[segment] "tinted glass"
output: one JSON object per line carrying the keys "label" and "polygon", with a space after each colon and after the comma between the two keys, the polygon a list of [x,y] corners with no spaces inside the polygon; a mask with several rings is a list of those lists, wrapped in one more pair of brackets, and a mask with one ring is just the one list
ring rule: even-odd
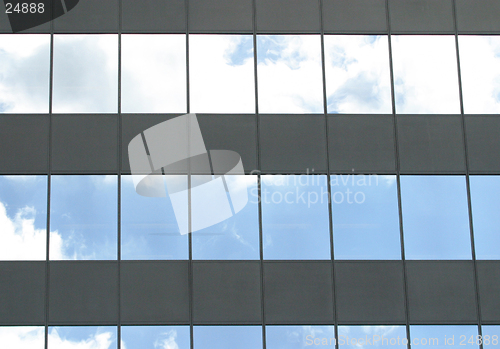
{"label": "tinted glass", "polygon": [[327,177],[322,175],[317,176],[307,175],[264,175],[262,179],[262,222],[264,255],[264,259],[331,259],[330,244],[328,202]]}
{"label": "tinted glass", "polygon": [[[234,175],[224,176],[227,185],[231,188],[227,194],[231,207],[231,216],[225,220],[193,233],[193,259],[214,259],[218,260],[227,259],[231,260],[246,259],[260,259],[259,240],[258,199],[257,176]],[[248,201],[240,211],[235,213],[235,207],[237,197],[231,197],[231,193],[238,195],[246,190]],[[212,198],[214,193],[210,193]]]}
{"label": "tinted glass", "polygon": [[188,326],[121,326],[121,348],[126,349],[190,349],[190,331]]}
{"label": "tinted glass", "polygon": [[121,81],[122,85],[122,112],[127,113],[181,113],[186,111],[186,35],[140,35],[122,35],[121,47],[122,77]]}
{"label": "tinted glass", "polygon": [[46,255],[47,199],[47,176],[0,176],[0,260],[46,260]]}
{"label": "tinted glass", "polygon": [[438,326],[414,325],[410,327],[410,334],[412,343],[412,347],[441,348],[454,348],[475,349],[479,348],[478,335],[478,328],[476,325],[470,326],[463,325],[451,326]]}
{"label": "tinted glass", "polygon": [[0,327],[0,343],[2,343],[2,346],[6,348],[27,349],[45,349],[45,331],[44,327],[24,327],[10,326],[8,327]]}
{"label": "tinted glass", "polygon": [[396,176],[360,175],[331,175],[334,245],[334,253],[335,259],[401,259],[401,252],[397,188]]}
{"label": "tinted glass", "polygon": [[165,197],[149,197],[139,195],[135,190],[133,180],[133,176],[122,176],[121,201],[121,219],[122,223],[121,230],[121,247],[122,259],[188,259],[188,234],[181,235],[179,228],[169,195]]}
{"label": "tinted glass", "polygon": [[73,327],[49,327],[48,344],[48,349],[92,349],[96,348],[101,349],[113,349],[117,348],[117,331],[116,327],[106,326],[77,326]]}
{"label": "tinted glass", "polygon": [[321,52],[320,35],[257,35],[258,85],[259,113],[323,113],[323,102]]}
{"label": "tinted glass", "polygon": [[194,326],[194,330],[193,349],[232,349],[236,348],[241,349],[257,349],[262,348],[262,326]]}
{"label": "tinted glass", "polygon": [[347,349],[347,348],[356,349],[360,347],[375,348],[386,348],[403,349],[407,348],[406,330],[405,326],[339,326],[338,331],[339,338],[338,339],[340,348]]}
{"label": "tinted glass", "polygon": [[335,341],[334,326],[266,326],[266,349],[298,349],[316,347],[333,349],[335,346]]}
{"label": "tinted glass", "polygon": [[474,234],[475,250],[477,259],[500,259],[500,251],[498,247],[500,246],[500,217],[498,213],[500,208],[500,176],[470,176],[470,186]]}
{"label": "tinted glass", "polygon": [[406,259],[471,259],[471,247],[465,177],[461,176],[401,176],[401,187],[403,222]]}
{"label": "tinted glass", "polygon": [[2,34],[0,38],[0,86],[0,113],[48,113],[49,109],[49,86],[50,52],[50,35],[22,35]]}
{"label": "tinted glass", "polygon": [[464,108],[464,112],[475,114],[488,113],[495,114],[500,113],[500,37],[496,36],[459,36],[459,47],[463,97]]}
{"label": "tinted glass", "polygon": [[254,67],[253,52],[253,40],[251,35],[189,35],[190,99],[191,112],[214,113],[255,113]]}
{"label": "tinted glass", "polygon": [[350,35],[325,35],[324,40],[325,53],[326,85],[328,108],[328,113],[392,113],[389,62],[388,36]]}
{"label": "tinted glass", "polygon": [[500,347],[499,336],[500,338],[500,326],[487,326],[483,325],[482,328],[483,344],[483,348],[486,349],[496,349]]}
{"label": "tinted glass", "polygon": [[53,102],[53,113],[116,113],[118,100],[118,35],[54,35],[54,53]]}
{"label": "tinted glass", "polygon": [[52,176],[51,185],[51,224],[50,247],[50,259],[79,260],[117,259],[117,177],[110,175],[75,175],[67,176]]}
{"label": "tinted glass", "polygon": [[395,90],[396,112],[400,114],[460,113],[456,49],[454,36],[404,36],[392,35],[392,46]]}

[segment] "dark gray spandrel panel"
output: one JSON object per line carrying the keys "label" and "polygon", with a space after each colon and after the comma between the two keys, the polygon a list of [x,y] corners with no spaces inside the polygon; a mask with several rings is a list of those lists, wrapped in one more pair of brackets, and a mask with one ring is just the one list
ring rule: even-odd
{"label": "dark gray spandrel panel", "polygon": [[200,0],[189,0],[189,32],[239,32],[237,33],[246,32],[251,33],[253,29],[252,16],[252,0],[214,0],[210,1]]}
{"label": "dark gray spandrel panel", "polygon": [[478,285],[480,301],[481,315],[483,322],[498,323],[500,320],[500,299],[498,295],[500,294],[500,261],[478,261],[477,265]]}
{"label": "dark gray spandrel panel", "polygon": [[376,323],[380,324],[405,323],[405,307],[403,273],[403,262],[384,262],[366,261],[364,262],[335,262],[335,288],[337,304],[337,318],[340,323]]}
{"label": "dark gray spandrel panel", "polygon": [[123,323],[156,323],[189,322],[188,262],[121,262],[121,318]]}
{"label": "dark gray spandrel panel", "polygon": [[181,0],[122,0],[122,32],[150,32],[155,33],[176,32],[186,32],[185,1]]}
{"label": "dark gray spandrel panel", "polygon": [[328,117],[328,137],[330,169],[332,173],[336,172],[363,173],[394,173],[396,168],[395,153],[394,130],[393,116],[373,115],[350,115],[340,116],[336,115]]}
{"label": "dark gray spandrel panel", "polygon": [[[0,4],[0,33],[12,33],[12,29],[9,20],[8,16],[6,12],[5,2],[1,1]],[[20,33],[50,33],[51,29],[50,22],[47,22],[32,28],[23,31]],[[52,11],[49,6],[44,6],[46,10]],[[47,3],[52,0],[46,0],[43,2]]]}
{"label": "dark gray spandrel panel", "polygon": [[482,116],[477,115],[473,116],[465,116],[465,130],[466,134],[469,168],[472,173],[496,173],[500,172],[500,137],[497,136],[500,134],[500,118],[497,116]]}
{"label": "dark gray spandrel panel", "polygon": [[25,174],[34,173],[44,173],[48,171],[48,161],[49,125],[49,115],[0,115],[0,172],[5,173],[21,173]]}
{"label": "dark gray spandrel panel", "polygon": [[62,16],[54,20],[54,29],[55,33],[98,33],[102,32],[109,33],[117,33],[119,25],[119,10],[118,0],[80,0],[73,9]]}
{"label": "dark gray spandrel panel", "polygon": [[118,262],[70,262],[51,262],[49,266],[50,270],[49,310],[49,322],[53,324],[110,323],[115,323],[118,319]]}
{"label": "dark gray spandrel panel", "polygon": [[461,0],[456,0],[456,5],[457,27],[459,33],[498,33],[500,30],[500,21],[498,20],[500,16],[500,2],[496,0],[483,0],[479,1]]}
{"label": "dark gray spandrel panel", "polygon": [[193,319],[195,323],[260,323],[261,319],[260,274],[260,266],[258,262],[194,262],[193,267]]}
{"label": "dark gray spandrel panel", "polygon": [[465,161],[462,126],[460,116],[450,116],[422,115],[416,116],[406,115],[397,117],[398,139],[399,147],[400,167],[401,173],[465,173]]}
{"label": "dark gray spandrel panel", "polygon": [[264,32],[269,33],[295,33],[300,32],[307,33],[311,32],[320,33],[320,12],[318,0],[256,0],[256,30],[260,33]]}
{"label": "dark gray spandrel panel", "polygon": [[0,324],[43,324],[45,317],[45,262],[0,262],[0,303]]}
{"label": "dark gray spandrel panel", "polygon": [[307,324],[322,323],[333,323],[333,304],[332,295],[333,287],[331,267],[330,262],[264,262],[265,304],[266,323],[270,324],[301,323]]}
{"label": "dark gray spandrel panel", "polygon": [[326,173],[326,152],[325,123],[323,115],[262,115],[260,118],[260,145],[261,163],[262,171],[274,173],[286,173],[290,172],[307,173],[312,173],[313,169],[317,173]]}
{"label": "dark gray spandrel panel", "polygon": [[454,33],[452,0],[443,0],[439,1],[431,0],[389,0],[389,9],[391,25],[391,32],[396,33],[408,32],[417,33]]}
{"label": "dark gray spandrel panel", "polygon": [[357,33],[383,33],[387,32],[386,8],[385,0],[323,0],[323,25],[325,33],[346,33],[350,32]]}
{"label": "dark gray spandrel panel", "polygon": [[415,324],[424,323],[475,323],[477,319],[477,310],[474,283],[473,265],[472,261],[467,262],[457,261],[406,261],[410,322]]}
{"label": "dark gray spandrel panel", "polygon": [[117,149],[118,143],[118,117],[115,115],[52,115],[52,170],[56,173],[60,172],[69,173],[88,172],[97,173],[116,173],[118,169]]}

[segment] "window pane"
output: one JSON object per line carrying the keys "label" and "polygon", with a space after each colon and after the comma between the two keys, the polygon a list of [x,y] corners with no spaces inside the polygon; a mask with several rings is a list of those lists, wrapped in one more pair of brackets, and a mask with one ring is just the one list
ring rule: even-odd
{"label": "window pane", "polygon": [[[250,259],[260,259],[259,240],[258,199],[257,176],[233,175],[224,176],[227,185],[235,190],[224,194],[228,196],[232,206],[232,216],[214,225],[197,231],[193,233],[193,259],[213,259],[220,260],[227,259],[231,260]],[[238,195],[242,190],[247,192],[248,201],[242,210],[234,214],[234,208],[237,198],[232,198],[231,195]]]}
{"label": "window pane", "polygon": [[51,178],[51,224],[50,247],[50,259],[57,260],[104,260],[117,258],[117,177],[112,175],[58,175]]}
{"label": "window pane", "polygon": [[251,35],[189,35],[190,98],[191,112],[216,113],[255,113],[254,67],[253,52],[253,40]]}
{"label": "window pane", "polygon": [[331,175],[331,179],[334,243],[334,259],[401,259],[401,252],[397,188],[396,176],[358,175]]}
{"label": "window pane", "polygon": [[53,113],[116,113],[118,100],[118,35],[54,35],[54,52]]}
{"label": "window pane", "polygon": [[403,222],[405,251],[407,259],[471,259],[471,246],[468,215],[468,210],[465,177],[461,176],[401,176],[401,187]]}
{"label": "window pane", "polygon": [[356,349],[362,347],[366,347],[403,349],[407,349],[406,326],[338,326],[339,343],[339,347],[343,349]]}
{"label": "window pane", "polygon": [[459,36],[459,43],[460,63],[462,83],[464,110],[465,113],[474,114],[495,114],[500,113],[500,37],[496,36]]}
{"label": "window pane", "polygon": [[454,36],[401,36],[395,35],[391,37],[392,44],[395,89],[396,109],[398,114],[453,113],[460,113],[456,49]]}
{"label": "window pane", "polygon": [[140,35],[122,35],[121,49],[122,61],[122,112],[127,113],[180,113],[186,111],[186,35]]}
{"label": "window pane", "polygon": [[499,339],[500,335],[500,326],[487,326],[483,325],[482,328],[483,344],[483,348],[486,349],[496,349],[500,347]]}
{"label": "window pane", "polygon": [[189,326],[121,326],[121,348],[126,349],[159,349],[163,348],[168,349],[190,349],[190,331]]}
{"label": "window pane", "polygon": [[258,35],[257,39],[258,81],[259,113],[323,113],[323,95],[321,55],[321,43],[319,35]]}
{"label": "window pane", "polygon": [[[121,196],[122,204],[121,208],[122,212],[121,217],[122,222],[121,231],[121,247],[122,259],[188,259],[188,234],[181,235],[174,211],[170,200],[170,196],[162,197],[149,197],[139,195],[135,190],[133,180],[133,176],[127,176],[122,176],[122,181]],[[163,183],[163,176],[158,176]]]}
{"label": "window pane", "polygon": [[328,204],[327,176],[322,175],[264,175],[262,179],[262,215],[264,259],[331,259],[330,242]]}
{"label": "window pane", "polygon": [[236,348],[241,349],[257,349],[262,348],[262,326],[194,326],[193,349],[232,349]]}
{"label": "window pane", "polygon": [[45,345],[45,330],[43,326],[37,327],[26,327],[10,326],[8,327],[0,327],[0,342],[4,348],[29,349],[44,349]]}
{"label": "window pane", "polygon": [[412,347],[441,348],[451,348],[476,349],[480,347],[476,343],[478,332],[478,328],[476,325],[472,326],[460,325],[451,326],[433,325],[414,325],[410,327],[410,334],[412,345]]}
{"label": "window pane", "polygon": [[500,218],[498,214],[500,207],[500,176],[470,176],[470,185],[473,223],[476,259],[500,259]]}
{"label": "window pane", "polygon": [[387,36],[356,35],[325,35],[324,40],[325,52],[326,84],[328,103],[328,113],[377,113],[382,114],[392,113],[392,109],[389,64],[389,53]]}
{"label": "window pane", "polygon": [[315,347],[335,349],[335,343],[334,326],[266,326],[266,349],[298,349]]}
{"label": "window pane", "polygon": [[46,260],[46,237],[47,215],[47,176],[0,176],[0,260]]}
{"label": "window pane", "polygon": [[117,331],[116,327],[108,326],[76,326],[74,327],[49,327],[48,344],[48,349],[92,349],[96,348],[101,349],[117,349]]}
{"label": "window pane", "polygon": [[50,35],[27,35],[1,34],[0,39],[0,88],[0,113],[48,113],[49,109],[49,80],[50,58]]}

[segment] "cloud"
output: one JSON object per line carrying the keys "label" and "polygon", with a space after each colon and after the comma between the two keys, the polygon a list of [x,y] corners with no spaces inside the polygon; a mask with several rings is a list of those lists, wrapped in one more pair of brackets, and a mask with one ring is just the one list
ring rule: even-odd
{"label": "cloud", "polygon": [[20,327],[15,326],[11,327],[0,327],[0,342],[4,348],[27,349],[43,349],[45,345],[45,331],[44,327]]}
{"label": "cloud", "polygon": [[155,349],[179,349],[179,347],[176,341],[177,335],[177,331],[175,330],[170,330],[170,331],[163,333],[161,336],[165,338],[158,339],[155,341],[154,346]]}
{"label": "cloud", "polygon": [[72,340],[64,338],[61,338],[56,328],[55,328],[50,331],[48,341],[50,349],[109,349],[114,342],[114,334],[110,332],[97,333],[90,335],[87,339],[77,340]]}

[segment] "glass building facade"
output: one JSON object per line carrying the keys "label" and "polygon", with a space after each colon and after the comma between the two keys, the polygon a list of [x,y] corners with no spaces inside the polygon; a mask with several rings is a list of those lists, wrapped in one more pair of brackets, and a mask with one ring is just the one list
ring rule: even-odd
{"label": "glass building facade", "polygon": [[[500,0],[81,0],[70,11],[50,22],[13,35],[4,6],[0,4],[0,347],[47,349],[115,349],[153,348],[176,349],[386,348],[445,347],[491,349],[500,348],[500,109]],[[224,183],[248,195],[245,207],[224,221],[185,235],[175,209],[177,197],[143,197],[136,193],[128,152],[130,140],[148,128],[187,113],[195,113],[207,149],[229,149],[240,154],[245,172]],[[202,176],[165,173],[161,180],[169,184],[204,181]],[[69,9],[70,0],[51,0],[62,4]],[[194,206],[196,199],[184,197]]]}

